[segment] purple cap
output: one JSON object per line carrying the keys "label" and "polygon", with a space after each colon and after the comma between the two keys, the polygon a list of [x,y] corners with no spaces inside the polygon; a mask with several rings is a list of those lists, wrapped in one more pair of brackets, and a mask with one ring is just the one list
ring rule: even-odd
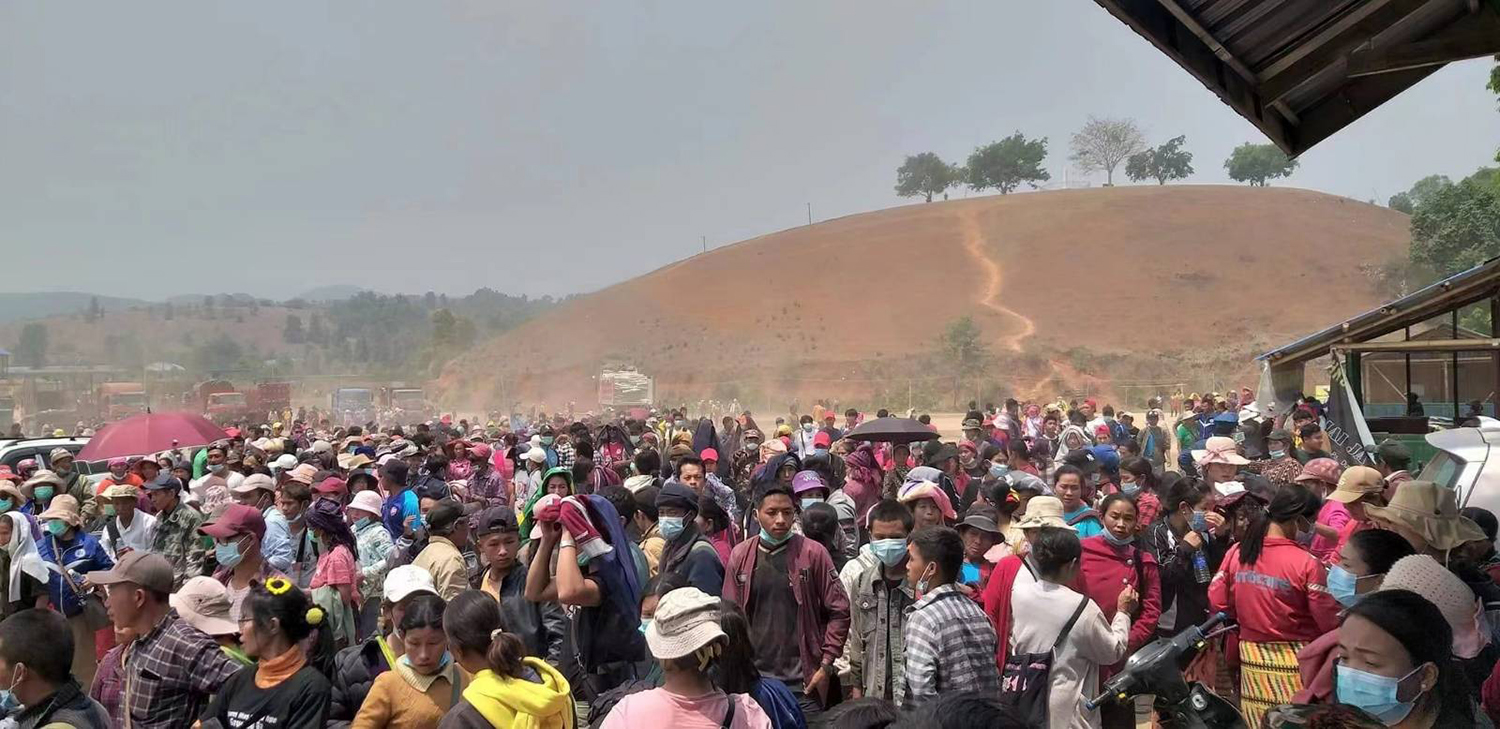
{"label": "purple cap", "polygon": [[809,470],[804,470],[796,473],[793,478],[792,483],[792,489],[795,494],[800,494],[804,492],[817,489],[821,489],[826,491],[830,489],[817,472]]}

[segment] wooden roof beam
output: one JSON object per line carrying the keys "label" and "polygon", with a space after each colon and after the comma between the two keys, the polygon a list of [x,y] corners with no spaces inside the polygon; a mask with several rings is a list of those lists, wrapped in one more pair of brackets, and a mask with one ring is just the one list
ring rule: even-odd
{"label": "wooden roof beam", "polygon": [[1363,47],[1349,54],[1347,76],[1358,77],[1393,72],[1428,66],[1438,66],[1451,62],[1500,54],[1500,13],[1482,7],[1445,31],[1440,37],[1418,41],[1391,48],[1379,49]]}

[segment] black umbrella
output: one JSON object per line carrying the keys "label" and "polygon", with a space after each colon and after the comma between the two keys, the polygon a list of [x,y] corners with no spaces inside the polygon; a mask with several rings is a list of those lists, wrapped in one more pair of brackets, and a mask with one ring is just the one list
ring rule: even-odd
{"label": "black umbrella", "polygon": [[909,418],[885,417],[863,422],[842,436],[845,438],[860,441],[904,443],[909,443],[937,439],[940,435],[916,419]]}

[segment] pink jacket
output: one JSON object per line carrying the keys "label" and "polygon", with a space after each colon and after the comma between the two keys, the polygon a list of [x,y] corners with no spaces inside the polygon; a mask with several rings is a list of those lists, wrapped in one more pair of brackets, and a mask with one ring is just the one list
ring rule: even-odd
{"label": "pink jacket", "polygon": [[[792,589],[798,604],[796,634],[805,678],[809,678],[824,664],[830,665],[842,655],[850,624],[849,600],[827,551],[823,546],[798,534],[792,534],[787,544],[789,571]],[[722,597],[735,602],[747,610],[752,601],[751,590],[760,541],[759,537],[744,540],[734,547],[726,568]]]}

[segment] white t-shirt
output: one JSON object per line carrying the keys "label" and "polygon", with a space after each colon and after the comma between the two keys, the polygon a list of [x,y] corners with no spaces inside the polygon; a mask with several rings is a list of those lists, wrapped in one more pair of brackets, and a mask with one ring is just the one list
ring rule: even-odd
{"label": "white t-shirt", "polygon": [[[1049,729],[1095,729],[1101,725],[1098,711],[1085,711],[1084,702],[1098,694],[1099,665],[1113,665],[1123,658],[1127,652],[1130,623],[1130,614],[1118,610],[1112,623],[1105,620],[1101,609],[1090,599],[1054,658],[1050,672]],[[1072,589],[1042,580],[1032,581],[1020,579],[1027,572],[1023,569],[1012,591],[1012,622],[1010,644],[1010,653],[1043,653],[1050,650],[1083,597]]]}
{"label": "white t-shirt", "polygon": [[121,526],[118,515],[112,520],[120,535],[119,546],[111,539],[110,530],[106,527],[100,540],[101,545],[113,560],[119,561],[118,548],[122,547],[132,550],[146,552],[150,551],[154,536],[156,517],[136,509],[130,527]]}

